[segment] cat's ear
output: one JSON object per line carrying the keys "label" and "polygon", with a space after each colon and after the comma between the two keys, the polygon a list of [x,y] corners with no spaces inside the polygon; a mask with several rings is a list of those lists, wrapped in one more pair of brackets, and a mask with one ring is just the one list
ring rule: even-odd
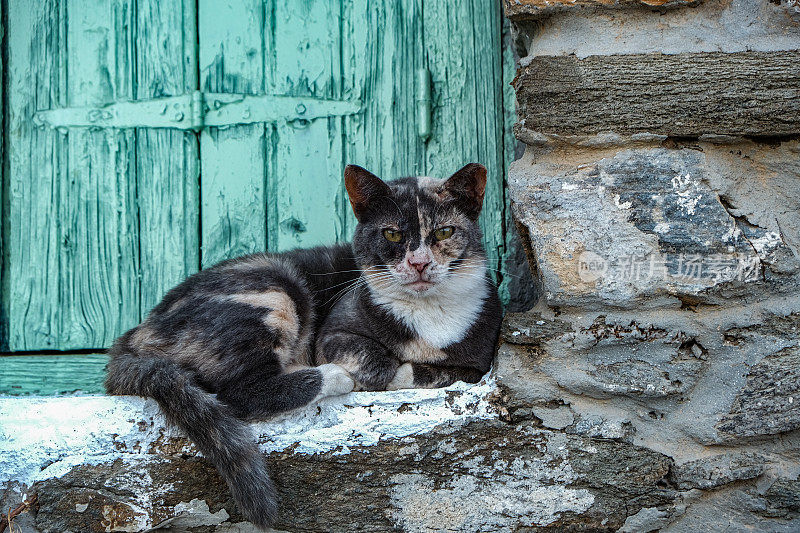
{"label": "cat's ear", "polygon": [[470,163],[459,170],[448,179],[442,186],[441,191],[456,200],[460,208],[473,220],[477,219],[481,211],[485,191],[487,176],[487,171],[484,166],[476,163]]}
{"label": "cat's ear", "polygon": [[371,203],[380,198],[386,197],[390,196],[391,191],[388,185],[375,175],[360,166],[354,165],[347,165],[344,171],[344,178],[346,187],[351,205],[357,219],[360,220],[369,207]]}

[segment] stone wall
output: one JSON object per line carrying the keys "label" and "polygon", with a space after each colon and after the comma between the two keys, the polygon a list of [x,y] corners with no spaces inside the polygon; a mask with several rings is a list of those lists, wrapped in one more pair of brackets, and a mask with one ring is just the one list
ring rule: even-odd
{"label": "stone wall", "polygon": [[760,0],[638,2],[507,0],[505,9],[513,24],[520,61],[516,79],[519,118],[514,132],[526,146],[524,155],[511,166],[509,182],[513,211],[543,298],[532,311],[507,316],[496,371],[512,422],[532,421],[552,430],[660,454],[669,466],[660,486],[671,495],[626,517],[622,531],[800,530],[800,155],[800,3]]}

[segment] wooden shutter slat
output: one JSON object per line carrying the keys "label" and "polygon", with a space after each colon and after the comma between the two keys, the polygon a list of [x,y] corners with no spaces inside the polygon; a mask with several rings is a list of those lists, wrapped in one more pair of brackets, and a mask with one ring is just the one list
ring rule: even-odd
{"label": "wooden shutter slat", "polygon": [[[199,268],[199,145],[195,133],[161,129],[139,128],[136,132],[140,258],[141,262],[141,313],[143,317],[174,286]],[[193,40],[195,39],[194,0],[139,0],[136,26],[137,58],[136,100],[169,96],[177,96],[194,90],[197,86],[197,68]]]}

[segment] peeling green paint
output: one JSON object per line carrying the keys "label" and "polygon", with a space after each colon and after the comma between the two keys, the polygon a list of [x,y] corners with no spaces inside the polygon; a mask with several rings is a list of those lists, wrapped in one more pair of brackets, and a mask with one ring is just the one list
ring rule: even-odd
{"label": "peeling green paint", "polygon": [[88,354],[68,355],[38,355],[0,356],[0,395],[34,395],[47,396],[69,394],[94,394],[104,392],[103,383],[108,357],[104,354]]}
{"label": "peeling green paint", "polygon": [[[506,165],[513,157],[509,118],[514,100],[506,86],[510,57],[502,48],[502,17],[498,2],[483,0],[459,2],[405,0],[399,2],[238,0],[221,4],[207,0],[110,0],[31,3],[9,0],[7,48],[9,147],[5,192],[2,300],[6,346],[10,351],[100,349],[142,318],[170,287],[197,269],[235,255],[266,249],[277,251],[349,239],[355,226],[340,176],[345,163],[358,163],[383,176],[428,175],[444,177],[469,161],[482,161],[491,172],[481,223],[493,268],[499,268],[507,248],[504,231],[507,209],[503,186]],[[419,135],[426,125],[419,124],[417,72],[430,72],[431,134]],[[151,121],[141,102],[176,97],[183,117]],[[195,118],[198,90],[204,92],[206,112]],[[93,108],[96,126],[86,123]]]}

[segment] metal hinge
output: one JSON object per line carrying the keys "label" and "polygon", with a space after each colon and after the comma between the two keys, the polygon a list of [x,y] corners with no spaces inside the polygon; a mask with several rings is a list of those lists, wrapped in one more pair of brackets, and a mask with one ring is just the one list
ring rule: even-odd
{"label": "metal hinge", "polygon": [[317,118],[357,114],[361,109],[361,103],[357,101],[326,100],[309,97],[301,97],[262,95],[257,96],[222,93],[205,93],[200,90],[182,95],[164,98],[114,103],[100,107],[80,107],[55,109],[35,112],[34,123],[55,128],[85,127],[92,128],[168,128],[199,131],[206,127],[223,127],[262,122],[309,121]]}
{"label": "metal hinge", "polygon": [[432,109],[431,86],[431,76],[430,72],[427,68],[417,69],[416,106],[416,111],[417,129],[418,137],[426,142],[431,136]]}

